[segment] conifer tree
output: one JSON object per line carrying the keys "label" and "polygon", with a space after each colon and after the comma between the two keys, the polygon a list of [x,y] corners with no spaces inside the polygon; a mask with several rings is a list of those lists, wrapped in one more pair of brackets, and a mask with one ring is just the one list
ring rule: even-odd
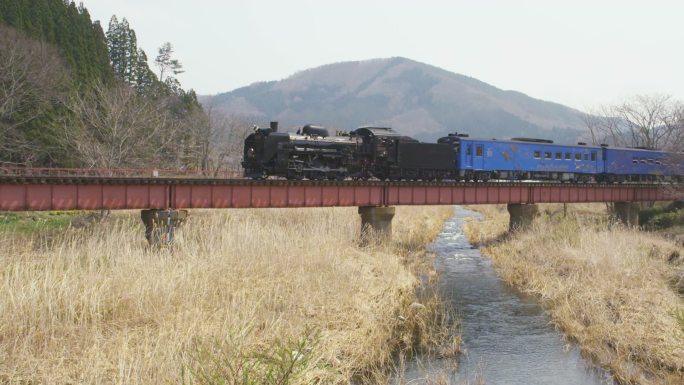
{"label": "conifer tree", "polygon": [[159,83],[155,75],[151,70],[147,62],[147,56],[143,49],[139,49],[137,55],[137,62],[135,68],[135,87],[138,94],[143,95],[152,96],[158,86],[157,83]]}
{"label": "conifer tree", "polygon": [[72,72],[77,86],[91,84],[95,81],[107,82],[111,80],[112,73],[107,58],[106,43],[101,34],[97,33],[99,25],[93,23],[87,10],[82,4],[77,7],[76,3],[62,0],[0,0],[0,21],[22,32],[29,37],[38,39],[56,46],[61,52]]}
{"label": "conifer tree", "polygon": [[126,43],[124,34],[122,32],[122,26],[118,21],[116,15],[113,15],[110,20],[108,29],[106,35],[107,44],[111,66],[115,76],[119,79],[123,79],[125,72],[125,67],[126,63],[125,56],[125,45]]}
{"label": "conifer tree", "polygon": [[144,94],[149,93],[154,85],[157,81],[156,77],[149,68],[147,61],[147,57],[143,50],[138,48],[136,34],[124,17],[120,23],[114,15],[110,21],[106,37],[111,65],[115,75],[118,79],[135,88],[139,94]]}

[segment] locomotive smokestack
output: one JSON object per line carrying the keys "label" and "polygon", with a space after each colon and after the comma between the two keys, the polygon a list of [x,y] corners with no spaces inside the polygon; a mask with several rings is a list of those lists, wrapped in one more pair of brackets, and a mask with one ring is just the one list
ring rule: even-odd
{"label": "locomotive smokestack", "polygon": [[277,132],[278,130],[278,122],[276,121],[271,121],[270,123],[270,127],[272,132]]}

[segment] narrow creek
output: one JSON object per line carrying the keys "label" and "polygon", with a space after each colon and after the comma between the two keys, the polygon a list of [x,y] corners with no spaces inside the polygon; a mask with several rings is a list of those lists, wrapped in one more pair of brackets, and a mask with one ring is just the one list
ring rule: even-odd
{"label": "narrow creek", "polygon": [[435,266],[441,277],[440,288],[442,294],[453,302],[461,322],[462,354],[457,358],[458,362],[455,366],[452,359],[420,359],[407,363],[402,378],[397,383],[411,384],[435,383],[436,377],[451,384],[560,385],[575,385],[614,384],[608,373],[592,368],[581,356],[576,348],[567,349],[560,333],[554,328],[549,319],[535,299],[519,293],[499,279],[488,258],[483,257],[478,249],[471,246],[463,232],[464,219],[470,217],[480,218],[480,214],[457,207],[453,217],[447,221],[439,237],[430,247],[436,254]]}

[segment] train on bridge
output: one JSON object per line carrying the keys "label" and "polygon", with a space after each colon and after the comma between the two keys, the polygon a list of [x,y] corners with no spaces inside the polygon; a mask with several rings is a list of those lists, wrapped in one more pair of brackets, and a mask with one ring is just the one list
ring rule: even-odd
{"label": "train on bridge", "polygon": [[436,180],[473,181],[507,180],[589,182],[613,183],[618,182],[684,182],[684,154],[641,148],[616,148],[605,145],[595,146],[579,143],[575,145],[557,144],[550,140],[523,138],[505,140],[472,138],[464,134],[450,134],[434,143],[423,143],[385,127],[362,127],[350,132],[337,132],[333,135],[323,126],[306,125],[295,133],[278,132],[278,122],[272,122],[269,128],[257,128],[245,139],[242,165],[246,178],[261,179],[273,176],[293,180],[305,179],[316,180],[372,179],[396,181]]}

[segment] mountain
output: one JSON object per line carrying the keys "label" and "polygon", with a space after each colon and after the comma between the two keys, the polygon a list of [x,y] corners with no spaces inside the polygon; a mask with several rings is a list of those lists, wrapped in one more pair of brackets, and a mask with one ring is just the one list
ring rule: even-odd
{"label": "mountain", "polygon": [[555,139],[564,142],[574,142],[585,128],[578,111],[559,104],[535,99],[519,92],[502,90],[476,79],[444,70],[434,66],[399,57],[385,59],[336,63],[299,72],[283,80],[256,83],[229,92],[201,98],[203,104],[223,113],[240,116],[260,124],[274,119],[290,130],[309,122],[342,129],[352,129],[364,125],[377,125],[390,126],[402,133],[426,141],[432,141],[451,132],[468,133],[472,136],[504,138],[524,136]]}

